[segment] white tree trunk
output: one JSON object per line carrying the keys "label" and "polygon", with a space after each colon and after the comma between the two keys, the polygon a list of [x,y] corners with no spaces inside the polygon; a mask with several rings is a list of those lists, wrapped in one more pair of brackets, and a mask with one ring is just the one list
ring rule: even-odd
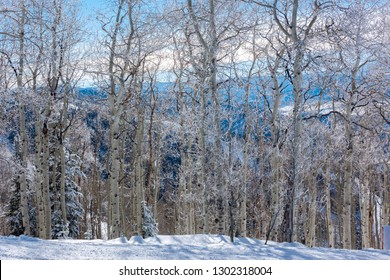
{"label": "white tree trunk", "polygon": [[44,233],[45,239],[51,239],[51,207],[50,192],[49,163],[49,147],[48,126],[47,122],[44,121],[42,135],[43,133],[43,139],[41,161],[42,179],[41,184],[41,188],[43,192],[44,209],[45,213]]}
{"label": "white tree trunk", "polygon": [[327,227],[328,239],[328,243],[330,248],[335,248],[335,244],[334,227],[332,217],[332,209],[331,188],[331,164],[330,155],[328,155],[326,167],[325,181],[326,187],[326,219]]}
{"label": "white tree trunk", "polygon": [[36,130],[35,139],[35,167],[36,169],[34,181],[36,193],[37,217],[37,232],[39,238],[44,239],[45,237],[45,213],[44,198],[42,186],[42,168],[41,164],[42,148],[42,143],[41,130],[42,124],[39,118],[39,113],[37,108],[35,108],[36,121],[35,122],[35,132]]}
{"label": "white tree trunk", "polygon": [[111,215],[111,224],[110,228],[111,230],[110,234],[111,238],[116,238],[120,237],[122,233],[121,226],[120,214],[119,185],[120,163],[119,142],[119,130],[120,128],[119,123],[121,111],[116,105],[117,105],[115,101],[111,101],[114,103],[111,108],[112,120],[110,127],[110,141],[111,164],[110,173],[110,193]]}
{"label": "white tree trunk", "polygon": [[21,160],[20,179],[20,205],[22,217],[22,221],[24,229],[24,234],[30,235],[29,209],[28,205],[26,173],[27,173],[27,150],[28,146],[27,139],[26,124],[25,109],[23,91],[23,77],[24,73],[25,51],[25,23],[27,14],[25,5],[25,1],[23,0],[21,4],[21,14],[19,20],[19,32],[18,36],[19,48],[19,60],[17,76],[17,84],[19,108],[20,133],[21,141],[21,155],[20,162]]}
{"label": "white tree trunk", "polygon": [[60,157],[61,175],[60,173],[60,188],[61,206],[62,220],[64,225],[67,226],[68,223],[67,218],[66,200],[65,185],[65,175],[66,171],[65,164],[66,166],[65,159],[65,148],[64,143],[65,139],[66,131],[63,131],[66,129],[67,123],[68,105],[67,96],[64,96],[64,101],[63,106],[61,123],[60,128],[61,129],[60,134],[60,140],[59,138],[60,143],[59,147]]}
{"label": "white tree trunk", "polygon": [[343,216],[343,249],[352,249],[351,239],[352,241],[351,228],[351,224],[352,202],[352,165],[353,161],[352,157],[353,153],[352,147],[351,120],[351,99],[347,104],[346,112],[345,129],[345,135],[347,143],[347,147],[345,153],[345,167],[344,171],[345,177],[344,181]]}
{"label": "white tree trunk", "polygon": [[316,224],[317,206],[316,208],[317,203],[316,199],[317,195],[316,174],[314,174],[316,173],[312,174],[312,179],[310,180],[309,187],[309,199],[308,220],[308,231],[306,240],[307,244],[307,246],[311,247],[315,247],[316,245]]}
{"label": "white tree trunk", "polygon": [[143,217],[142,206],[142,202],[144,199],[143,183],[142,168],[142,161],[143,145],[144,123],[144,117],[143,112],[139,112],[139,117],[137,131],[137,151],[136,174],[137,179],[136,182],[137,215],[137,231],[138,235],[142,236]]}

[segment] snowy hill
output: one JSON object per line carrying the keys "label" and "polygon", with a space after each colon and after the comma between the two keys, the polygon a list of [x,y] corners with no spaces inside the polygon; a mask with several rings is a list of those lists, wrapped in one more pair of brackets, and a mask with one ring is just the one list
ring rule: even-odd
{"label": "snowy hill", "polygon": [[103,260],[107,259],[116,260],[134,259],[143,260],[166,260],[170,259],[181,260],[226,260],[230,259],[239,260],[353,260],[390,260],[390,251],[368,249],[370,250],[345,250],[322,248],[310,248],[298,243],[282,243],[270,242],[264,246],[264,241],[247,238],[237,238],[234,244],[230,243],[228,236],[212,235],[200,235],[166,236],[161,235],[156,237],[144,239],[137,236],[130,239],[122,238],[107,241],[99,240],[43,240],[26,236],[14,237],[0,237],[0,260],[12,259],[19,259],[41,260],[46,259],[53,260],[57,259],[64,260]]}

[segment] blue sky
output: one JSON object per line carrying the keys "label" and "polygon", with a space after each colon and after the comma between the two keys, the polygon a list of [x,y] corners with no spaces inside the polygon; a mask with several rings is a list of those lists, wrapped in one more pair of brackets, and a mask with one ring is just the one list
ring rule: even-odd
{"label": "blue sky", "polygon": [[102,6],[103,3],[107,1],[104,0],[80,0],[80,3],[87,8],[97,8],[101,6]]}
{"label": "blue sky", "polygon": [[105,0],[79,0],[79,2],[81,5],[83,9],[83,14],[87,16],[95,14],[94,13],[94,11],[105,6],[105,4],[109,1]]}

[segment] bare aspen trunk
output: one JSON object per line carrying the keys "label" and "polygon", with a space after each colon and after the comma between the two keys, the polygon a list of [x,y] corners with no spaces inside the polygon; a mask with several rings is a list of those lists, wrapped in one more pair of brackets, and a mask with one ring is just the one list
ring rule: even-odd
{"label": "bare aspen trunk", "polygon": [[[206,136],[204,127],[205,123],[206,112],[205,108],[202,111],[202,120],[203,118],[202,124],[199,130],[200,136],[200,145],[201,149],[199,158],[200,170],[200,184],[202,191],[202,195],[203,199],[202,204],[202,214],[203,220],[202,231],[205,235],[209,233],[209,213],[208,209],[209,197],[209,190],[207,186],[206,185],[205,173],[206,155],[205,157],[206,151],[206,147],[205,140]],[[203,107],[205,107],[205,101],[204,100],[202,108]]]}
{"label": "bare aspen trunk", "polygon": [[[36,207],[37,211],[36,226],[36,233],[39,238],[44,239],[45,237],[45,218],[44,197],[42,187],[42,168],[41,164],[42,146],[42,138],[41,133],[42,123],[40,114],[38,106],[34,106],[34,117],[35,115],[34,124],[35,133],[34,142],[34,158],[35,172],[34,176],[35,196]],[[32,89],[34,94],[38,96],[38,88],[37,88],[39,68],[41,66],[44,48],[43,47],[43,28],[42,15],[43,11],[42,7],[39,7],[39,22],[38,26],[39,40],[39,50],[38,54],[36,58],[36,63],[35,67],[32,71]]]}
{"label": "bare aspen trunk", "polygon": [[[95,216],[93,220],[93,227],[94,225],[96,232],[96,236],[93,238],[101,239],[102,237],[102,231],[101,226],[102,222],[101,203],[101,194],[99,174],[98,163],[98,150],[100,139],[100,137],[98,136],[95,143],[94,152],[94,156],[93,177],[93,186],[92,184],[93,195],[96,199],[93,202],[93,212]],[[97,123],[99,123],[99,115],[97,118]]]}
{"label": "bare aspen trunk", "polygon": [[27,139],[26,124],[25,107],[23,98],[23,77],[24,73],[25,53],[25,23],[27,14],[25,5],[25,1],[23,0],[21,4],[21,15],[19,19],[19,31],[18,35],[19,49],[19,58],[17,76],[17,82],[19,117],[20,126],[21,148],[20,160],[21,164],[21,168],[19,173],[20,183],[20,205],[22,217],[22,221],[24,230],[24,234],[31,235],[30,229],[29,212],[27,192],[27,183],[26,179],[27,167],[27,150],[28,146]]}
{"label": "bare aspen trunk", "polygon": [[153,171],[153,141],[153,127],[154,115],[156,107],[156,102],[154,93],[152,91],[151,102],[151,107],[150,120],[148,133],[149,139],[149,160],[148,173],[146,185],[146,192],[147,190],[146,199],[147,205],[150,205],[152,202],[152,186],[151,186]]}
{"label": "bare aspen trunk", "polygon": [[[52,209],[53,213],[60,211],[61,203],[60,199],[61,201],[60,193],[56,185],[57,185],[58,162],[60,158],[60,149],[58,149],[59,143],[58,139],[54,138],[51,143],[49,139],[49,144],[55,143],[53,144],[54,148],[55,146],[54,152],[49,151],[50,155],[49,166],[50,164],[50,159],[52,162],[52,170],[51,175],[49,179],[52,193],[51,195],[52,205]],[[55,125],[53,129],[55,135],[58,133],[56,125]]]}
{"label": "bare aspen trunk", "polygon": [[[259,162],[260,182],[261,198],[259,201],[259,207],[260,211],[259,216],[259,234],[258,238],[261,239],[265,239],[266,237],[266,232],[267,228],[266,225],[270,223],[269,222],[266,211],[265,211],[267,202],[266,204],[265,195],[265,172],[264,165],[265,167],[264,158],[264,130],[262,129],[258,129],[259,133]],[[265,109],[263,118],[264,122],[266,120],[265,113]]]}
{"label": "bare aspen trunk", "polygon": [[248,140],[249,136],[248,132],[245,137],[244,150],[243,182],[241,187],[240,196],[241,194],[240,207],[240,235],[244,237],[246,237],[247,233],[247,225],[246,227],[247,221],[247,189],[248,157]]}
{"label": "bare aspen trunk", "polygon": [[41,128],[42,124],[39,118],[39,113],[37,108],[35,108],[36,121],[35,122],[35,132],[36,130],[35,139],[35,161],[36,171],[34,181],[36,193],[36,201],[38,213],[37,214],[37,232],[39,238],[44,239],[45,237],[45,217],[44,198],[42,186],[42,169],[41,162],[42,148],[41,144],[42,140],[41,135]]}
{"label": "bare aspen trunk", "polygon": [[[127,231],[126,214],[125,210],[126,206],[125,193],[125,189],[123,181],[125,181],[123,179],[125,176],[125,165],[124,160],[120,160],[119,179],[119,197],[120,219],[120,227],[122,231],[122,236],[127,236],[131,235],[131,230]],[[119,156],[120,159],[124,159],[126,137],[124,136],[125,137],[120,137],[120,141]]]}
{"label": "bare aspen trunk", "polygon": [[137,234],[141,236],[143,232],[142,228],[143,224],[142,201],[144,200],[143,183],[142,174],[142,161],[143,145],[144,123],[144,119],[143,112],[139,112],[139,116],[137,132],[137,160],[136,164],[137,184],[136,188],[137,206]]}
{"label": "bare aspen trunk", "polygon": [[330,155],[328,155],[326,167],[325,182],[326,180],[326,224],[327,222],[328,243],[330,248],[335,248],[335,244],[334,227],[332,217],[332,209],[331,188],[331,175],[330,177],[331,169],[331,164]]}
{"label": "bare aspen trunk", "polygon": [[[188,233],[191,234],[195,234],[196,232],[195,219],[195,206],[194,199],[195,193],[193,192],[192,173],[188,173],[187,184],[189,197],[188,208]],[[187,160],[187,166],[189,171],[193,169],[192,157],[191,152],[187,155],[186,162]],[[191,148],[192,144],[192,141],[190,137],[188,140],[188,145],[189,149],[193,149]]]}
{"label": "bare aspen trunk", "polygon": [[29,214],[28,200],[27,193],[27,183],[26,179],[27,167],[27,136],[25,122],[25,105],[19,104],[20,127],[21,137],[21,164],[20,177],[19,175],[20,181],[20,205],[22,216],[22,221],[25,235],[31,235],[30,229]]}
{"label": "bare aspen trunk", "polygon": [[157,127],[157,137],[156,144],[157,150],[156,148],[155,163],[154,182],[153,191],[154,195],[153,206],[153,211],[154,217],[157,223],[158,223],[158,204],[160,189],[160,174],[161,170],[160,155],[160,151],[159,151],[161,143],[161,132],[159,127]]}
{"label": "bare aspen trunk", "polygon": [[345,167],[344,171],[345,175],[344,183],[343,214],[343,248],[348,249],[352,249],[351,238],[352,240],[351,231],[351,224],[352,202],[352,156],[353,152],[352,147],[352,135],[350,121],[351,123],[351,100],[347,103],[346,112],[345,131],[345,135],[347,142],[347,146],[345,154]]}
{"label": "bare aspen trunk", "polygon": [[[281,180],[280,175],[282,167],[279,146],[280,137],[279,118],[279,112],[281,93],[276,71],[279,67],[280,63],[280,57],[278,57],[274,66],[268,65],[268,67],[271,73],[274,91],[273,95],[274,99],[274,103],[270,122],[272,137],[272,145],[270,157],[271,173],[272,171],[271,180],[271,190],[270,213],[270,219],[268,222],[268,228],[266,234],[266,241],[273,236],[277,239],[280,235],[280,227],[282,222],[282,218],[281,214],[282,210],[282,205]],[[283,52],[279,55],[283,55]]]}
{"label": "bare aspen trunk", "polygon": [[[297,50],[298,54],[294,62],[294,68],[293,91],[294,97],[293,120],[293,132],[292,163],[292,171],[291,180],[292,184],[288,212],[289,210],[288,235],[288,242],[296,241],[299,242],[299,233],[296,228],[299,224],[299,215],[298,213],[299,205],[294,205],[300,201],[301,189],[301,175],[299,171],[300,157],[300,147],[301,123],[302,101],[303,97],[302,92],[302,63],[303,55],[302,50],[298,48]],[[298,44],[297,40],[294,44]]]}
{"label": "bare aspen trunk", "polygon": [[[26,179],[27,167],[27,137],[26,128],[25,121],[26,123],[25,116],[25,107],[23,103],[19,103],[20,130],[21,136],[21,155],[20,161],[21,159],[20,181],[20,202],[22,217],[22,221],[25,235],[31,235],[30,229],[29,212],[27,192],[27,183]],[[23,102],[20,98],[19,102]],[[18,85],[19,83],[19,77],[18,79]]]}
{"label": "bare aspen trunk", "polygon": [[[227,133],[228,147],[229,150],[228,155],[228,168],[229,172],[228,177],[228,187],[229,185],[228,193],[229,197],[228,202],[228,213],[227,218],[229,221],[229,228],[228,232],[230,237],[230,242],[232,243],[234,242],[235,230],[236,225],[235,224],[234,206],[235,202],[234,189],[233,174],[233,166],[232,143],[232,137],[231,132],[229,129]],[[231,108],[231,95],[229,90],[228,95],[228,120],[230,121],[232,117]]]}
{"label": "bare aspen trunk", "polygon": [[120,227],[121,225],[120,217],[119,184],[120,163],[119,152],[119,115],[116,108],[112,108],[114,111],[113,122],[111,123],[110,130],[111,148],[110,146],[111,158],[110,183],[111,213],[111,229],[110,234],[111,238],[116,238],[121,236],[122,232]]}
{"label": "bare aspen trunk", "polygon": [[[136,161],[137,163],[136,155],[136,151],[134,154],[134,160],[132,164],[133,170],[134,175],[130,177],[131,185],[131,191],[130,195],[131,205],[131,216],[130,220],[132,221],[132,229],[133,235],[138,235],[137,228],[137,200],[138,202],[137,195],[137,176]],[[134,143],[133,148],[136,149],[135,145]]]}
{"label": "bare aspen trunk", "polygon": [[45,239],[51,239],[51,207],[50,194],[49,187],[50,189],[49,166],[49,146],[48,133],[47,122],[44,121],[42,135],[43,133],[43,149],[41,163],[42,175],[41,188],[43,191],[43,195],[45,214],[44,233]]}
{"label": "bare aspen trunk", "polygon": [[370,184],[368,176],[370,176],[368,170],[364,173],[365,177],[363,181],[362,180],[361,189],[361,197],[360,201],[361,207],[362,235],[362,248],[370,248],[370,226],[369,215],[370,199],[369,184]]}
{"label": "bare aspen trunk", "polygon": [[137,207],[136,189],[137,181],[136,175],[137,150],[136,145],[137,145],[136,141],[133,141],[131,145],[131,151],[129,167],[131,170],[129,181],[130,188],[129,192],[130,198],[129,204],[130,204],[129,210],[130,218],[129,216],[130,223],[130,227],[131,235],[138,235],[136,227]]}
{"label": "bare aspen trunk", "polygon": [[[120,130],[120,119],[122,114],[123,108],[123,104],[120,103],[124,94],[125,89],[123,84],[121,84],[119,90],[117,97],[115,93],[115,89],[109,96],[110,106],[111,119],[110,126],[110,148],[111,166],[109,174],[110,194],[110,202],[111,216],[109,229],[110,229],[110,238],[116,238],[120,237],[123,233],[122,228],[122,223],[120,213],[120,189],[119,191],[120,161],[121,163],[119,148],[120,150],[120,142],[119,138]],[[115,84],[111,86],[115,87]]]}
{"label": "bare aspen trunk", "polygon": [[[311,179],[309,176],[308,181],[309,203],[308,213],[307,211],[308,219],[308,224],[307,222],[308,227],[306,240],[306,244],[311,247],[316,247],[316,236],[317,230],[316,232],[317,224],[316,226],[317,218],[317,167],[315,164],[314,160],[312,160],[311,173]],[[312,153],[312,158],[315,159],[317,158],[317,149],[316,144],[317,146],[319,141],[319,136],[317,130],[313,134],[313,138],[311,147]]]}
{"label": "bare aspen trunk", "polygon": [[62,220],[64,225],[67,226],[68,223],[67,218],[66,202],[65,187],[65,171],[66,173],[65,166],[65,152],[64,141],[66,133],[66,132],[63,131],[65,128],[67,124],[67,115],[68,103],[67,96],[65,96],[64,99],[63,109],[62,114],[62,118],[60,128],[60,136],[58,140],[59,140],[60,163],[61,169],[60,180],[61,206]]}
{"label": "bare aspen trunk", "polygon": [[338,235],[336,235],[336,240],[338,245],[342,246],[343,234],[343,219],[342,221],[343,213],[343,186],[341,174],[341,166],[338,166],[337,170],[336,189],[336,197],[335,202],[336,202],[338,222],[337,227]]}
{"label": "bare aspen trunk", "polygon": [[317,193],[316,178],[315,174],[312,174],[312,177],[309,183],[309,193],[310,199],[309,199],[308,220],[308,230],[307,234],[306,243],[309,247],[315,247],[316,245],[316,218],[317,212],[316,201]]}
{"label": "bare aspen trunk", "polygon": [[179,92],[180,116],[180,128],[181,126],[180,135],[181,142],[180,145],[180,157],[181,161],[179,179],[179,191],[183,190],[184,194],[182,200],[183,198],[183,206],[184,206],[182,210],[185,214],[184,221],[184,231],[186,234],[190,234],[189,230],[190,226],[189,217],[189,209],[190,211],[189,202],[188,190],[187,185],[186,174],[188,171],[188,159],[187,161],[188,156],[185,150],[185,146],[187,145],[187,142],[185,134],[185,118],[184,120],[185,115],[183,95],[183,89],[181,83],[182,72],[183,70],[181,64],[180,74],[178,78]]}
{"label": "bare aspen trunk", "polygon": [[[189,205],[189,201],[190,197],[188,193],[188,186],[187,186],[185,170],[187,167],[186,163],[187,163],[186,157],[188,157],[184,154],[184,150],[181,146],[181,160],[183,163],[181,166],[179,182],[179,193],[182,193],[180,200],[182,201],[182,209],[181,209],[183,217],[182,216],[183,228],[183,232],[187,234],[189,234],[189,212],[190,208]],[[182,135],[182,141],[185,141],[184,135]],[[182,142],[183,147],[185,144],[185,142]]]}

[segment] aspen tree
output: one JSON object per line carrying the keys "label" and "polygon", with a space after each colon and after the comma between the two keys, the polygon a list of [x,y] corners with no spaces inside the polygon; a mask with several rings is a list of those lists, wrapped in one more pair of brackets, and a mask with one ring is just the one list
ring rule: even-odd
{"label": "aspen tree", "polygon": [[26,235],[30,235],[29,211],[28,207],[26,174],[27,170],[27,152],[28,144],[27,139],[26,122],[26,118],[25,113],[26,107],[24,101],[24,89],[23,84],[25,61],[26,56],[25,51],[26,51],[25,44],[25,28],[27,16],[26,4],[25,0],[20,2],[21,8],[20,15],[18,25],[18,32],[19,54],[18,69],[16,73],[17,77],[17,86],[18,94],[19,110],[20,126],[21,148],[21,169],[19,179],[20,177],[20,182],[21,210],[24,230]]}
{"label": "aspen tree", "polygon": [[[298,241],[297,231],[293,228],[298,225],[298,208],[295,204],[301,190],[302,180],[299,170],[300,158],[300,141],[303,98],[302,85],[302,76],[304,71],[307,66],[304,61],[307,50],[307,46],[313,36],[313,28],[317,20],[319,13],[326,7],[317,0],[303,3],[297,0],[293,1],[275,1],[272,3],[253,1],[249,1],[267,9],[272,13],[273,18],[279,29],[288,39],[288,49],[291,60],[292,67],[288,70],[294,98],[292,122],[292,145],[290,182],[291,186],[288,195],[290,199],[287,203],[286,208],[288,215],[286,222],[287,226],[287,241]],[[305,3],[310,3],[305,13],[301,15],[300,10]],[[299,20],[301,16],[305,19],[304,21]]]}

